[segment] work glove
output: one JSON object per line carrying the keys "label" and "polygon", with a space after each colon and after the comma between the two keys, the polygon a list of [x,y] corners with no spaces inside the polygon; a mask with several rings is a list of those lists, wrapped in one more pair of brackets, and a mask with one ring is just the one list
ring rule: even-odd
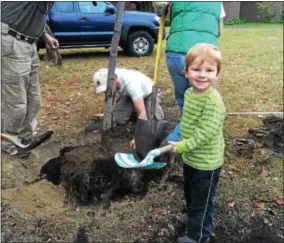
{"label": "work glove", "polygon": [[155,1],[154,3],[153,1],[153,6],[155,10],[155,11],[159,17],[167,16],[168,11],[169,1],[165,1],[159,2],[160,1]]}
{"label": "work glove", "polygon": [[[132,139],[129,144],[129,147],[132,149],[136,149],[136,146],[135,139]],[[143,117],[141,116],[137,118],[143,120],[148,121],[147,117]],[[139,120],[138,123],[140,123]]]}
{"label": "work glove", "polygon": [[146,155],[152,148],[152,142],[151,126],[150,121],[146,118],[148,117],[138,117],[137,124],[136,122],[136,127],[134,135],[135,143],[135,149],[136,153],[140,159],[143,159]]}

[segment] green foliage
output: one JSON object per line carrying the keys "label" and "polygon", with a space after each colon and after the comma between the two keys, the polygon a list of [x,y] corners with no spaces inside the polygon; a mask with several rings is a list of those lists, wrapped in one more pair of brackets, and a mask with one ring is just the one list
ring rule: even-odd
{"label": "green foliage", "polygon": [[228,20],[223,24],[228,25],[239,25],[244,24],[248,22],[246,19],[233,18]]}
{"label": "green foliage", "polygon": [[258,9],[264,12],[264,22],[269,23],[270,23],[272,18],[276,15],[276,11],[273,12],[272,10],[272,6],[273,2],[258,2],[257,4],[256,2],[257,9]]}

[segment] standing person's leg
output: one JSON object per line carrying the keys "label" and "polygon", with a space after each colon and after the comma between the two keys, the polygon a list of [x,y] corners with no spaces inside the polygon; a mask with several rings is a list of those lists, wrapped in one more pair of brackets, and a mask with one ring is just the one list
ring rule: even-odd
{"label": "standing person's leg", "polygon": [[[186,90],[190,87],[188,81],[185,76],[184,72],[185,62],[185,55],[183,54],[168,52],[166,55],[166,59],[169,72],[170,75],[174,86],[175,96],[179,107],[180,113],[181,116],[182,114],[184,102],[184,94]],[[178,124],[175,128],[168,136],[165,140],[166,141],[179,141],[180,139],[180,124]]]}
{"label": "standing person's leg", "polygon": [[129,97],[125,96],[120,96],[116,101],[113,117],[113,121],[118,125],[121,125],[126,123],[127,122],[134,116],[135,110],[132,100]]}
{"label": "standing person's leg", "polygon": [[32,149],[38,146],[46,140],[50,138],[54,131],[45,131],[39,132],[37,129],[38,122],[36,116],[40,108],[41,100],[41,95],[39,77],[39,57],[37,52],[36,43],[30,46],[32,50],[31,53],[31,69],[28,82],[27,91],[27,111],[23,125],[22,129],[21,129],[19,137],[22,138],[22,143],[26,144],[30,144],[29,149]]}
{"label": "standing person's leg", "polygon": [[187,213],[186,222],[188,218],[188,209],[191,203],[191,187],[192,181],[194,174],[195,170],[191,167],[185,163],[183,165],[184,186],[184,196],[186,204]]}
{"label": "standing person's leg", "polygon": [[186,236],[179,238],[177,242],[191,242],[208,242],[210,238],[210,234],[213,228],[212,217],[213,212],[215,207],[215,196],[219,179],[221,168],[211,171],[203,171],[192,168],[193,172],[192,177],[190,188],[190,203],[188,206],[188,215],[187,232]]}
{"label": "standing person's leg", "polygon": [[39,75],[39,59],[35,45],[32,47],[31,64],[31,69],[27,90],[27,111],[23,125],[23,127],[20,133],[20,136],[22,139],[29,140],[36,136],[37,132],[37,128],[38,122],[36,118],[36,116],[40,108],[41,98],[40,88]]}
{"label": "standing person's leg", "polygon": [[[2,114],[1,121],[2,123],[1,128],[1,132],[11,136],[20,142],[19,134],[22,128],[27,111],[27,94],[28,82],[31,70],[31,54],[32,50],[31,45],[26,42],[18,40],[8,34],[8,27],[2,24],[2,31],[1,35],[2,39],[2,50],[1,59],[2,63],[1,70],[2,86],[1,93],[2,97],[1,108]],[[11,143],[3,140],[1,146],[3,150],[11,155],[17,155],[19,152],[17,148]]]}
{"label": "standing person's leg", "polygon": [[166,55],[166,59],[168,70],[173,82],[175,95],[177,102],[179,106],[180,114],[182,114],[183,107],[184,101],[184,94],[186,90],[190,87],[188,81],[185,76],[184,72],[185,62],[185,55],[183,54],[168,52]]}

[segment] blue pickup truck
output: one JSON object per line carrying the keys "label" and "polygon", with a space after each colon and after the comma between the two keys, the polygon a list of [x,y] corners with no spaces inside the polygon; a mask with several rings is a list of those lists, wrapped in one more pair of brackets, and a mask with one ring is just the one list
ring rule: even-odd
{"label": "blue pickup truck", "polygon": [[[114,28],[116,17],[116,7],[109,2],[79,2],[68,1],[66,2],[55,2],[50,11],[47,18],[47,23],[52,33],[58,40],[61,48],[75,48],[98,47],[103,47],[107,48],[111,46],[111,42],[114,32]],[[132,11],[124,11],[121,33],[119,45],[125,53],[131,56],[144,56],[149,55],[153,52],[154,46],[157,42],[160,18],[156,14],[144,12]],[[43,48],[44,44],[42,40],[38,42],[38,49]]]}

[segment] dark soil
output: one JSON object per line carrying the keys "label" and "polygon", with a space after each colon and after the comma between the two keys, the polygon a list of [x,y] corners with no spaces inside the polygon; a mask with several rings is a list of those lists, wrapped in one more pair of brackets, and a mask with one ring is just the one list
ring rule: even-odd
{"label": "dark soil", "polygon": [[[98,141],[100,123],[96,121],[85,129],[85,134],[80,137],[80,145],[73,145],[69,146],[51,143],[41,146],[34,151],[35,156],[28,161],[17,164],[13,161],[5,166],[2,183],[2,231],[1,238],[3,242],[146,242],[173,242],[184,233],[184,228],[178,225],[175,217],[184,210],[183,199],[182,161],[177,156],[173,167],[169,165],[163,170],[149,171],[125,170],[117,167],[113,159],[114,152],[129,152],[128,145],[130,139],[133,134],[133,127],[129,126],[117,128],[111,135],[107,147],[102,147]],[[265,134],[274,134],[273,147],[275,154],[268,148],[267,154],[262,154],[266,140],[250,133],[248,137],[227,141],[226,164],[221,175],[216,210],[214,216],[214,232],[216,236],[212,238],[210,242],[231,243],[277,243],[283,242],[283,205],[276,203],[274,192],[266,183],[261,184],[262,177],[267,181],[263,168],[269,169],[273,158],[280,156],[279,149],[283,140],[283,132],[269,132],[281,126],[281,121],[271,119],[269,123],[264,123]],[[242,171],[232,165],[236,159],[244,159],[251,166]],[[167,118],[171,121],[169,130],[178,122],[172,113],[167,113]],[[45,179],[35,182],[39,177],[44,175]],[[168,162],[169,158],[165,156],[162,160]],[[245,188],[240,188],[242,180]],[[261,203],[266,203],[264,208]]]}

